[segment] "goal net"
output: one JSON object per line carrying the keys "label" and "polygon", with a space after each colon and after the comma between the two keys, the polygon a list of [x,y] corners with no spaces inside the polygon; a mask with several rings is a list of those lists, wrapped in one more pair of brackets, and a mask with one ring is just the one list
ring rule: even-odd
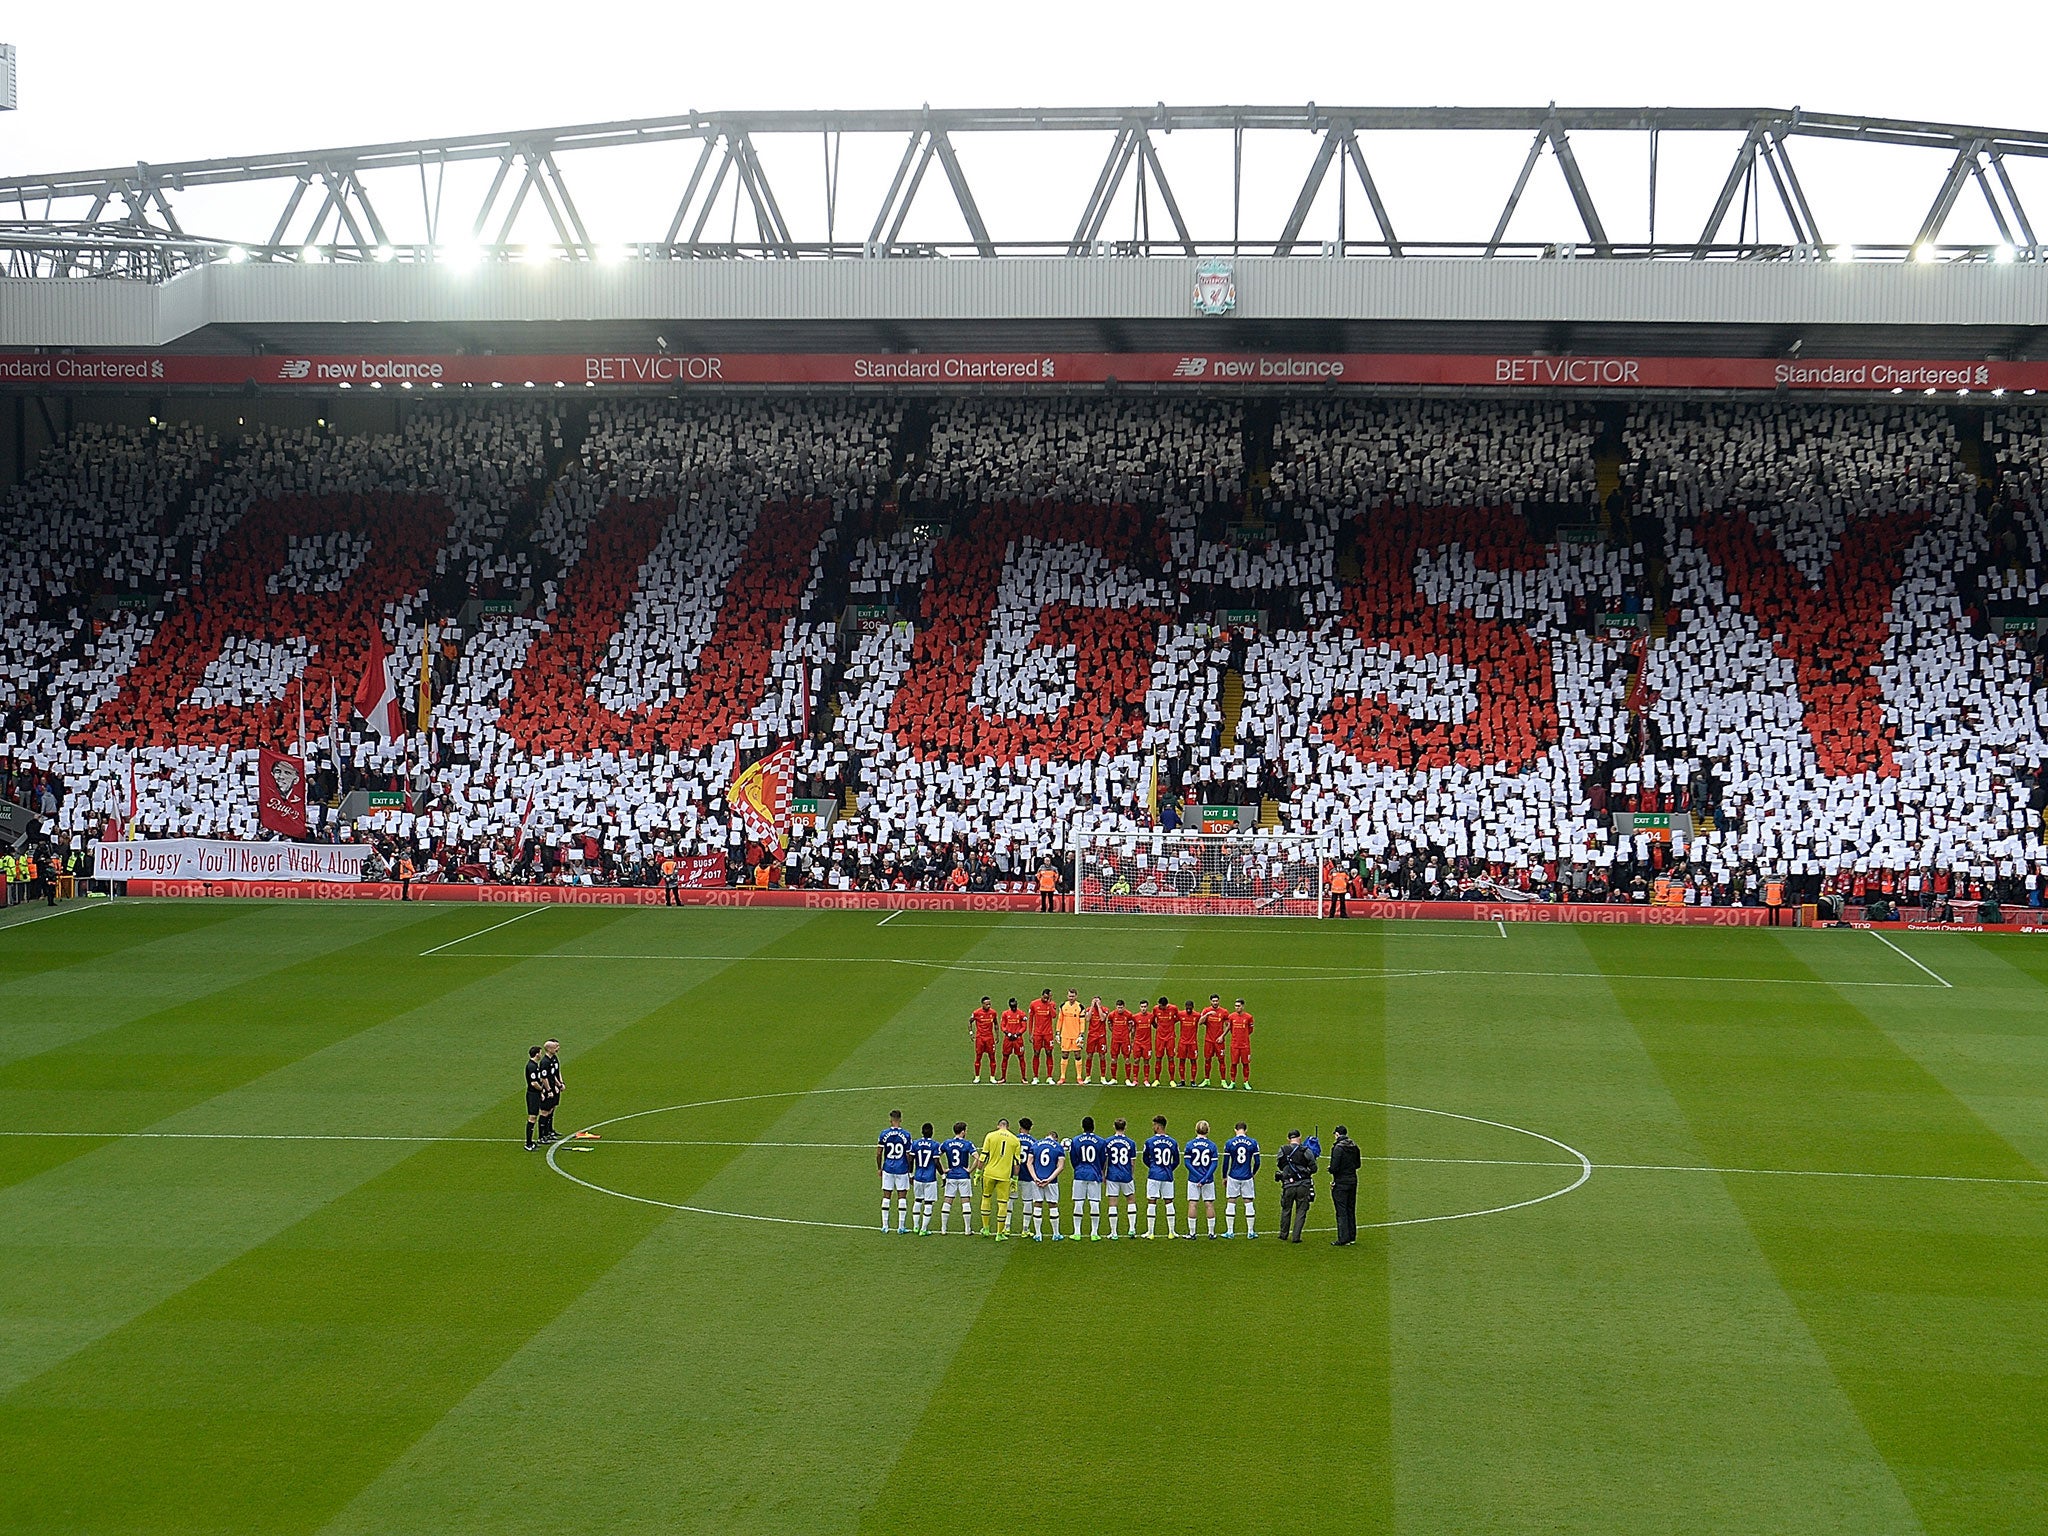
{"label": "goal net", "polygon": [[1323,907],[1324,867],[1311,838],[1298,834],[1096,831],[1074,830],[1076,912],[1181,915],[1320,917]]}

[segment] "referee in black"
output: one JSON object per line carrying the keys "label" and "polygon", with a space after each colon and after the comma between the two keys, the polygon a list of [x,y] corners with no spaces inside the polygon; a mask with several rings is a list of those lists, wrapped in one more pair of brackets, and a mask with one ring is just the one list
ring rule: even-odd
{"label": "referee in black", "polygon": [[554,1128],[553,1118],[563,1091],[563,1081],[559,1057],[559,1040],[550,1038],[543,1043],[540,1060],[545,1076],[544,1091],[539,1110],[538,1127],[540,1144],[545,1145],[560,1139]]}
{"label": "referee in black", "polygon": [[1336,1236],[1332,1246],[1350,1246],[1356,1242],[1356,1205],[1358,1174],[1363,1157],[1357,1145],[1348,1135],[1347,1128],[1340,1124],[1335,1127],[1335,1137],[1330,1154],[1331,1190],[1336,1219]]}
{"label": "referee in black", "polygon": [[541,1060],[543,1047],[536,1045],[530,1047],[526,1065],[526,1107],[527,1111],[526,1150],[533,1151],[539,1145],[536,1139],[540,1112],[548,1092],[548,1070]]}

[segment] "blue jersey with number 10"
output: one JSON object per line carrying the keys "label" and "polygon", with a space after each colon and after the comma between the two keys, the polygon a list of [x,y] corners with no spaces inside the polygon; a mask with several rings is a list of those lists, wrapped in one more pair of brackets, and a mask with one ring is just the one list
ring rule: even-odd
{"label": "blue jersey with number 10", "polygon": [[1125,1134],[1119,1133],[1109,1138],[1105,1144],[1105,1161],[1110,1182],[1126,1184],[1133,1182],[1138,1149],[1134,1140]]}
{"label": "blue jersey with number 10", "polygon": [[1150,1178],[1170,1182],[1180,1161],[1180,1146],[1171,1136],[1161,1133],[1149,1137],[1144,1147],[1144,1158]]}
{"label": "blue jersey with number 10", "polygon": [[976,1149],[972,1142],[963,1137],[956,1136],[941,1143],[940,1150],[946,1180],[964,1180],[969,1178]]}
{"label": "blue jersey with number 10", "polygon": [[1100,1137],[1092,1133],[1084,1132],[1072,1138],[1069,1150],[1073,1178],[1078,1181],[1099,1182],[1103,1177],[1105,1144]]}
{"label": "blue jersey with number 10", "polygon": [[912,1167],[913,1181],[921,1183],[935,1183],[939,1176],[940,1146],[936,1139],[920,1138],[912,1142],[909,1155]]}
{"label": "blue jersey with number 10", "polygon": [[907,1131],[893,1126],[884,1130],[878,1138],[878,1145],[883,1149],[883,1172],[891,1174],[903,1174],[909,1172],[909,1151],[911,1139]]}
{"label": "blue jersey with number 10", "polygon": [[1205,1136],[1197,1136],[1188,1142],[1185,1149],[1185,1159],[1189,1184],[1205,1184],[1214,1182],[1218,1153],[1215,1144]]}

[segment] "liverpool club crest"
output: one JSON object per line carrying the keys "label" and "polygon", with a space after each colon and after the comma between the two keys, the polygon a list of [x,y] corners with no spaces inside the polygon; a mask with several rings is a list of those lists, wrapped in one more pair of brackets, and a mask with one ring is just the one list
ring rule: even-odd
{"label": "liverpool club crest", "polygon": [[1204,315],[1217,316],[1231,313],[1237,304],[1232,262],[1225,260],[1209,260],[1199,264],[1196,269],[1193,298],[1196,311]]}

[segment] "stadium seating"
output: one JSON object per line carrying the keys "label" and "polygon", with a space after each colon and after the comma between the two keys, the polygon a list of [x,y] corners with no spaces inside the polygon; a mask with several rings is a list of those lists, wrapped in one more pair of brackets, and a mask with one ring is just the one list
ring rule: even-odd
{"label": "stadium seating", "polygon": [[[1698,900],[1739,897],[1769,875],[1808,889],[1935,868],[2018,891],[2042,863],[2043,666],[2033,635],[1999,620],[2037,613],[2048,559],[2047,435],[2032,410],[1991,410],[1974,464],[1948,412],[1924,406],[1340,400],[710,397],[678,401],[417,403],[388,437],[260,427],[224,443],[190,427],[81,427],[55,446],[3,510],[22,559],[0,579],[5,768],[55,779],[60,834],[83,840],[124,810],[132,761],[146,831],[253,836],[253,747],[295,744],[301,684],[323,797],[331,683],[347,784],[415,791],[361,830],[470,872],[631,879],[663,852],[727,854],[732,872],[839,885],[1020,880],[1073,828],[1150,825],[1153,792],[1256,807],[1401,894],[1601,892],[1669,872]],[[723,804],[736,765],[795,738],[801,787],[842,813],[786,850],[752,847]],[[431,620],[432,732],[386,745],[348,709],[375,625],[410,712]],[[1685,811],[1697,822],[1689,859],[1615,815]]]}

